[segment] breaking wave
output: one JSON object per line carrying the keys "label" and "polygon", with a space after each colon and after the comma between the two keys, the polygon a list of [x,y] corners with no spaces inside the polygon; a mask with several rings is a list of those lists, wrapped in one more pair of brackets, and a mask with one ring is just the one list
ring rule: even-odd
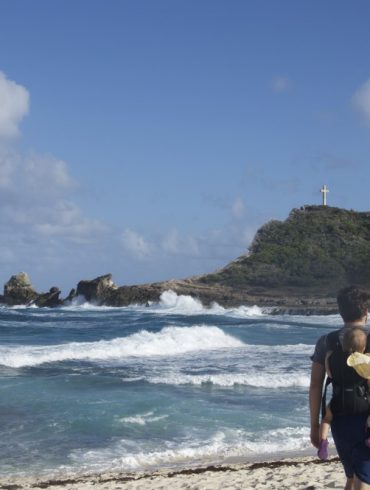
{"label": "breaking wave", "polygon": [[45,363],[58,362],[71,360],[94,361],[111,361],[128,357],[171,356],[199,351],[206,351],[229,348],[240,347],[244,345],[241,341],[223,332],[220,328],[213,326],[194,326],[190,327],[166,327],[156,333],[144,330],[127,337],[116,338],[108,341],[102,340],[95,342],[74,342],[60,345],[40,346],[24,346],[18,347],[0,346],[0,364],[14,368],[29,366],[35,366]]}
{"label": "breaking wave", "polygon": [[73,451],[70,455],[71,460],[83,471],[128,470],[136,470],[151,469],[165,466],[170,467],[188,464],[199,464],[211,461],[215,462],[229,458],[243,458],[253,455],[270,454],[274,452],[291,451],[302,451],[310,447],[308,428],[288,427],[261,434],[257,436],[242,430],[221,430],[207,441],[203,442],[199,440],[190,444],[185,442],[177,444],[167,441],[167,448],[160,450],[148,447],[134,447],[126,440],[119,441],[109,447],[86,451],[80,450]]}
{"label": "breaking wave", "polygon": [[202,314],[225,315],[233,316],[242,318],[245,317],[252,317],[261,316],[264,314],[262,309],[257,306],[242,306],[235,308],[225,308],[214,302],[210,307],[205,307],[201,302],[201,301],[188,295],[180,295],[169,289],[161,294],[159,304],[154,304],[150,306],[150,309],[159,313],[166,313],[187,315]]}
{"label": "breaking wave", "polygon": [[268,374],[259,372],[249,373],[251,374],[243,373],[206,374],[201,375],[197,375],[178,373],[167,373],[163,376],[155,376],[147,378],[148,382],[156,384],[185,385],[211,385],[224,387],[243,386],[247,386],[259,388],[277,389],[284,388],[290,388],[294,387],[305,388],[309,387],[310,379],[308,372],[281,374],[272,373]]}

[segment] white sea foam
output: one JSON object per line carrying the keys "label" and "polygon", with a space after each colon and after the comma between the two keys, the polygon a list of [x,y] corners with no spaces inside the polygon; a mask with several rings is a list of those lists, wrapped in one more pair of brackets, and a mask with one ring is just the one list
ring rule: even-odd
{"label": "white sea foam", "polygon": [[[162,292],[159,303],[149,302],[147,308],[142,305],[132,305],[124,307],[99,306],[93,303],[87,302],[83,296],[78,296],[71,301],[70,304],[53,310],[54,311],[92,311],[96,312],[115,311],[131,311],[135,310],[144,313],[154,313],[163,315],[170,314],[180,314],[189,316],[194,315],[213,315],[226,316],[234,318],[251,318],[266,317],[286,320],[290,323],[296,321],[300,323],[313,324],[324,324],[330,326],[341,325],[341,319],[339,315],[312,315],[308,316],[294,315],[270,315],[272,307],[244,306],[229,308],[225,308],[215,302],[208,307],[204,306],[201,301],[188,295],[179,295],[171,290]],[[28,309],[39,309],[34,305],[30,306],[24,305],[17,305],[12,307],[4,306],[3,308],[11,310]]]}
{"label": "white sea foam", "polygon": [[171,356],[199,351],[204,351],[240,347],[244,345],[241,341],[223,332],[220,328],[213,326],[195,326],[191,327],[166,327],[157,333],[149,332],[144,330],[127,337],[117,338],[107,341],[102,340],[97,342],[76,342],[58,345],[42,346],[23,346],[19,347],[5,346],[0,346],[0,364],[11,367],[17,368],[25,366],[34,366],[46,363],[70,360],[111,361],[117,360],[127,357]]}
{"label": "white sea foam", "polygon": [[[256,305],[250,306],[243,305],[238,307],[230,308],[226,308],[214,302],[208,307],[204,306],[199,300],[188,295],[180,295],[169,289],[161,294],[159,303],[151,303],[145,310],[162,314],[176,314],[191,315],[204,314],[226,316],[236,318],[255,318],[267,316],[271,318],[282,318],[291,322],[296,321],[301,322],[303,318],[305,323],[310,324],[314,324],[341,325],[341,319],[338,314],[332,315],[275,315],[271,316],[271,312],[275,307],[260,307]],[[140,309],[143,307],[136,307]]]}
{"label": "white sea foam", "polygon": [[225,308],[214,302],[210,307],[205,307],[199,300],[187,295],[179,295],[171,290],[161,293],[159,304],[152,304],[147,311],[153,311],[162,314],[171,314],[194,315],[199,314],[224,315],[241,318],[252,317],[259,317],[264,314],[262,309],[257,306],[241,306],[237,308]]}
{"label": "white sea foam", "polygon": [[166,373],[162,375],[148,377],[146,380],[151,383],[158,384],[183,385],[211,385],[224,387],[243,386],[272,389],[289,388],[295,387],[300,388],[305,388],[309,387],[310,380],[308,372],[303,372],[283,374],[262,372],[240,373],[210,374],[197,375],[178,373]]}
{"label": "white sea foam", "polygon": [[341,328],[343,325],[343,321],[339,314],[332,314],[330,315],[274,315],[275,318],[283,319],[292,322],[296,322],[300,324],[319,325],[325,325],[329,327],[334,327]]}
{"label": "white sea foam", "polygon": [[221,430],[208,440],[204,442],[200,440],[180,443],[168,442],[163,444],[163,449],[154,451],[152,447],[145,447],[145,444],[133,446],[132,441],[122,440],[109,447],[86,451],[76,450],[70,454],[71,460],[82,469],[86,471],[119,470],[146,470],[165,466],[169,467],[186,464],[199,464],[212,461],[216,462],[230,458],[268,454],[285,451],[300,451],[310,447],[308,429],[299,427],[286,427],[256,435],[242,430],[234,429]]}
{"label": "white sea foam", "polygon": [[118,418],[119,422],[126,424],[135,424],[143,426],[148,424],[149,423],[156,422],[164,419],[168,417],[168,415],[161,415],[155,416],[153,411],[145,413],[127,417],[123,417],[119,419]]}
{"label": "white sea foam", "polygon": [[246,347],[256,354],[265,354],[266,356],[272,353],[286,354],[297,355],[309,355],[313,353],[314,345],[308,344],[304,344],[301,343],[297,344],[275,345],[249,345]]}

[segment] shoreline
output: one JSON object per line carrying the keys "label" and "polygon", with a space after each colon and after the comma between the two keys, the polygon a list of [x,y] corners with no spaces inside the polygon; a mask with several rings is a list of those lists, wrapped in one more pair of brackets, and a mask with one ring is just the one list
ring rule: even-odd
{"label": "shoreline", "polygon": [[38,293],[32,285],[26,272],[11,277],[4,287],[4,294],[0,296],[0,303],[8,306],[23,305],[54,308],[60,306],[67,306],[76,298],[83,297],[86,301],[100,306],[119,307],[124,307],[132,305],[146,305],[159,302],[163,293],[172,292],[180,296],[188,296],[197,301],[201,302],[204,307],[209,307],[215,303],[224,308],[253,307],[266,308],[271,310],[271,314],[280,315],[328,315],[337,313],[336,299],[331,291],[287,286],[280,288],[248,286],[229,286],[216,283],[202,281],[202,276],[181,280],[170,280],[152,283],[136,285],[117,286],[112,279],[112,274],[107,274],[91,280],[83,280],[79,282],[76,289],[72,289],[67,297],[63,299],[58,298],[61,293],[60,288],[52,287],[48,293]]}
{"label": "shoreline", "polygon": [[338,458],[336,454],[325,461],[321,461],[315,456],[300,456],[285,458],[267,458],[261,461],[238,463],[226,463],[193,467],[137,473],[127,472],[109,472],[61,478],[44,476],[8,477],[0,477],[0,490],[26,490],[31,489],[76,490],[115,490],[119,489],[136,490],[144,489],[155,490],[170,488],[175,490],[180,489],[197,489],[201,490],[210,489],[257,489],[264,488],[274,490],[290,489],[315,490],[327,488],[342,489],[345,481],[345,476]]}

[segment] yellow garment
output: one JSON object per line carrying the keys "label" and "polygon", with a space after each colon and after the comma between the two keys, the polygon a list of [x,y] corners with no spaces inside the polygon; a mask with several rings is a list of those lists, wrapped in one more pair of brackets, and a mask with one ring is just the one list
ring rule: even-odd
{"label": "yellow garment", "polygon": [[366,379],[370,379],[370,353],[363,354],[358,352],[355,352],[350,355],[347,360],[347,364],[355,369],[358,374],[362,377]]}

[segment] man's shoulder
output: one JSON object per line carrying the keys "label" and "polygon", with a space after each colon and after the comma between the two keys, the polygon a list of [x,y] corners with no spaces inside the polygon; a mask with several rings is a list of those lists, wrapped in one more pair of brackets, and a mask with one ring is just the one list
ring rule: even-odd
{"label": "man's shoulder", "polygon": [[335,330],[321,336],[317,341],[315,347],[314,353],[311,357],[312,361],[320,364],[325,365],[325,360],[327,353],[331,350],[333,350],[333,346],[335,345],[336,341],[340,334],[342,328]]}

